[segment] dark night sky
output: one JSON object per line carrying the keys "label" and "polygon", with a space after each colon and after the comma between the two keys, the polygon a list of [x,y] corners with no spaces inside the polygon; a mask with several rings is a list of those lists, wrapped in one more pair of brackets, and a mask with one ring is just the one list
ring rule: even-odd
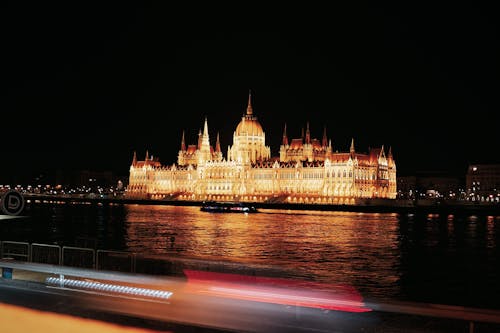
{"label": "dark night sky", "polygon": [[207,116],[212,145],[219,131],[224,155],[246,107],[248,90],[252,89],[254,111],[265,131],[267,145],[277,154],[285,123],[290,138],[299,136],[308,121],[313,137],[321,138],[324,125],[336,150],[347,151],[352,136],[359,151],[384,144],[392,147],[400,176],[420,171],[441,171],[463,176],[469,163],[499,163],[499,45],[497,15],[492,9],[471,4],[467,6],[393,7],[376,4],[326,5],[271,8],[249,4],[244,7],[198,7],[192,2],[189,8],[172,7],[166,1],[141,4],[86,2],[46,7],[44,2],[37,5],[0,5],[1,52],[0,79],[0,120],[4,143],[1,151],[0,183],[30,183],[37,175],[77,169],[109,170],[126,177],[134,149],[142,158],[147,150],[165,164],[175,163],[183,129],[188,143],[195,143],[198,132]]}

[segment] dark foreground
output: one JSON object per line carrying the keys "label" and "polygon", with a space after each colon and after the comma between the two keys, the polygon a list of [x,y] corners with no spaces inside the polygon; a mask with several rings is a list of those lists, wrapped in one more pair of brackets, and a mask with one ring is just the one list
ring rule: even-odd
{"label": "dark foreground", "polygon": [[[251,332],[255,333],[274,332],[333,332],[358,333],[394,332],[493,333],[500,332],[500,313],[496,311],[426,304],[365,300],[362,306],[350,306],[348,300],[337,300],[339,309],[327,309],[297,304],[287,304],[275,295],[271,298],[272,290],[257,290],[251,286],[230,292],[230,285],[215,281],[187,284],[185,280],[172,279],[168,277],[153,277],[39,265],[21,264],[34,270],[15,269],[12,276],[0,277],[0,303],[8,304],[55,313],[118,324],[123,327],[141,328],[161,332]],[[172,292],[172,297],[164,299],[133,295],[125,292],[93,289],[84,284],[92,282],[131,286],[141,282],[140,286],[158,290],[168,290]],[[62,278],[61,274],[48,274],[50,270],[67,273],[63,280],[79,279],[84,285],[80,287],[50,283],[48,277]],[[7,267],[10,262],[0,261],[0,266]]]}

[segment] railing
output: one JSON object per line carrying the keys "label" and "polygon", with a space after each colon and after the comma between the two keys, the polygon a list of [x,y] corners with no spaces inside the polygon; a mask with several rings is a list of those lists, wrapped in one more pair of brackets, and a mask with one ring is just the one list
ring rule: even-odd
{"label": "railing", "polygon": [[63,246],[62,249],[62,260],[61,262],[63,266],[78,267],[94,269],[96,268],[95,265],[96,262],[95,257],[95,250],[90,248]]}
{"label": "railing", "polygon": [[56,265],[61,265],[73,267],[96,268],[95,263],[95,250],[88,248],[74,247],[45,244],[23,242],[7,241],[0,241],[0,254],[1,258],[13,259],[20,261],[40,263]]}
{"label": "railing", "polygon": [[[229,263],[214,262],[208,263],[205,261],[193,259],[181,259],[172,257],[167,260],[163,257],[159,256],[149,256],[130,252],[109,250],[105,250],[83,247],[63,246],[48,244],[8,241],[0,241],[0,259],[10,259],[20,261],[54,265],[70,267],[77,267],[96,270],[103,270],[154,275],[181,275],[183,268],[201,268],[209,271],[232,272],[235,264]],[[248,267],[245,273],[254,275],[267,267]]]}
{"label": "railing", "polygon": [[10,267],[8,268],[19,270],[66,277],[71,276],[99,280],[115,281],[127,283],[140,283],[159,285],[163,284],[166,281],[175,281],[174,279],[163,277],[158,277],[147,275],[138,275],[136,274],[132,275],[119,272],[90,270],[85,268],[75,267],[69,267],[36,263],[32,263],[12,260],[0,259],[0,268]]}
{"label": "railing", "polygon": [[22,261],[31,261],[31,255],[30,247],[29,243],[24,242],[8,241],[4,241],[0,243],[0,249],[1,259],[6,257]]}
{"label": "railing", "polygon": [[127,252],[119,251],[101,250],[97,250],[96,255],[96,266],[95,266],[97,270],[110,270],[124,272],[136,272],[136,254]]}
{"label": "railing", "polygon": [[30,252],[31,256],[28,261],[33,262],[49,264],[55,265],[59,265],[63,262],[62,259],[62,252],[60,246],[47,244],[32,243],[30,248]]}
{"label": "railing", "polygon": [[83,247],[63,246],[48,244],[8,241],[0,241],[0,258],[28,262],[46,264],[70,267],[77,267],[98,270],[104,270],[133,273],[141,273],[155,275],[175,274],[179,272],[175,264],[171,261],[167,261],[161,258],[149,257],[128,252],[108,250],[96,250],[92,248]]}
{"label": "railing", "polygon": [[0,258],[7,259],[13,259],[19,261],[56,265],[60,265],[72,267],[79,267],[95,269],[96,257],[94,249],[88,248],[64,246],[63,247],[56,245],[35,243],[8,241],[0,241]]}

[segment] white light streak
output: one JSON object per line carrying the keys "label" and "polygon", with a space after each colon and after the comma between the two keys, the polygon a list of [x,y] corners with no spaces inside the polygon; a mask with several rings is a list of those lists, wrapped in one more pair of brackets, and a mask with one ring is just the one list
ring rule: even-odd
{"label": "white light streak", "polygon": [[170,298],[173,294],[172,292],[143,288],[123,286],[111,284],[96,282],[85,281],[52,277],[46,278],[46,283],[59,286],[80,288],[111,292],[150,297],[166,299]]}

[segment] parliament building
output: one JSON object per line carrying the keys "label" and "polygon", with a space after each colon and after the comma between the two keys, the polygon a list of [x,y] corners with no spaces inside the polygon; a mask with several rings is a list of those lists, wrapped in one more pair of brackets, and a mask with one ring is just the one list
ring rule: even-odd
{"label": "parliament building", "polygon": [[233,134],[233,145],[228,147],[226,159],[222,154],[218,134],[214,146],[211,145],[207,120],[205,118],[203,131],[199,130],[197,143],[187,145],[183,132],[176,164],[163,166],[157,158],[150,157],[147,151],[144,160],[138,160],[135,152],[131,163],[127,196],[133,198],[140,198],[202,201],[206,200],[227,201],[242,201],[279,203],[358,204],[369,198],[396,198],[396,165],[390,147],[386,153],[383,146],[379,148],[372,148],[366,153],[356,152],[353,138],[348,152],[333,151],[332,143],[327,137],[325,129],[321,140],[311,137],[309,123],[301,138],[288,138],[285,125],[278,157],[272,157],[270,147],[266,146],[265,133],[253,111],[250,93],[246,110]]}

